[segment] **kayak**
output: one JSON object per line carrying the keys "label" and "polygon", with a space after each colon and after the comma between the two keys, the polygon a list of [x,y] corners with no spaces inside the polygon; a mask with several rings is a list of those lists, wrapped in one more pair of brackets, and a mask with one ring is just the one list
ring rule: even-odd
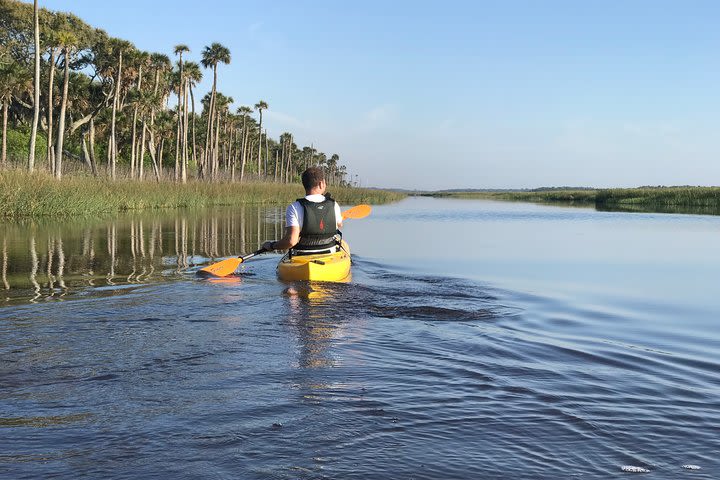
{"label": "kayak", "polygon": [[278,276],[281,280],[288,281],[298,281],[305,280],[316,281],[339,282],[347,279],[350,274],[351,259],[349,245],[344,241],[342,241],[342,246],[337,252],[328,254],[302,255],[296,255],[289,258],[287,254],[279,261],[277,269]]}

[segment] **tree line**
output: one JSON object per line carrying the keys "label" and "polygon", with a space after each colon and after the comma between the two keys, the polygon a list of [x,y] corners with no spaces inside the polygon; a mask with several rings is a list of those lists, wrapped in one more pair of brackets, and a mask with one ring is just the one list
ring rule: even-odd
{"label": "tree line", "polygon": [[[263,128],[262,115],[270,106],[262,99],[253,105],[234,107],[234,99],[217,90],[220,66],[231,63],[231,51],[220,43],[213,43],[202,49],[199,62],[189,60],[190,48],[180,43],[173,48],[174,59],[165,54],[140,51],[129,41],[109,36],[104,30],[92,27],[71,13],[55,12],[16,0],[0,0],[0,106],[2,110],[2,153],[0,167],[24,165],[28,170],[45,169],[59,179],[66,173],[80,170],[112,178],[171,180],[184,184],[192,177],[206,181],[245,181],[249,179],[287,183],[296,181],[302,170],[311,165],[324,166],[330,185],[346,185],[347,170],[336,153],[329,156],[310,146],[299,147],[289,132],[282,133],[276,141]],[[8,156],[8,135],[13,132],[25,142],[22,155]],[[197,100],[197,86],[205,74],[212,73],[212,90]]]}

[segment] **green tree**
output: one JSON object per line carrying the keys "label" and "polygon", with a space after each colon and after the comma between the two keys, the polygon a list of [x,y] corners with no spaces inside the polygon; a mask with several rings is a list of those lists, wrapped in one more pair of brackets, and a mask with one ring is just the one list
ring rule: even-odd
{"label": "green tree", "polygon": [[117,112],[122,108],[121,97],[123,86],[123,55],[131,52],[133,48],[131,43],[117,38],[113,42],[113,50],[117,58],[117,63],[113,99],[112,113],[110,131],[109,148],[109,158],[111,177],[114,181],[116,178],[116,169],[118,154],[116,131]]}
{"label": "green tree", "polygon": [[[184,67],[188,92],[190,96],[191,114],[192,123],[191,128],[193,162],[197,168],[199,168],[196,151],[197,151],[196,144],[196,127],[195,122],[196,118],[195,109],[195,105],[193,89],[202,79],[202,72],[198,63],[194,62],[185,62]],[[187,104],[186,106],[186,116],[187,114]]]}
{"label": "green tree", "polygon": [[62,177],[63,147],[65,136],[65,124],[68,100],[68,93],[70,77],[70,63],[77,48],[78,39],[76,35],[70,31],[64,31],[59,34],[59,41],[62,46],[63,64],[63,86],[58,124],[58,128],[55,157],[55,177],[59,179]]}
{"label": "green tree", "polygon": [[179,68],[179,75],[177,89],[178,100],[177,115],[177,128],[175,158],[175,181],[181,180],[183,184],[187,182],[187,140],[185,120],[185,106],[184,93],[186,89],[185,84],[183,58],[183,54],[190,51],[189,46],[182,44],[174,46],[174,53],[179,56],[178,66]]}
{"label": "green tree", "polygon": [[237,114],[241,116],[243,121],[242,126],[241,155],[241,164],[240,181],[242,182],[244,178],[245,169],[247,157],[248,148],[249,144],[249,130],[247,126],[247,121],[249,116],[252,112],[252,109],[248,106],[242,106],[237,109]]}
{"label": "green tree", "polygon": [[2,139],[2,153],[0,159],[0,164],[7,165],[7,138],[9,114],[9,108],[14,99],[19,98],[23,91],[27,91],[32,80],[30,72],[22,66],[13,62],[0,62],[0,102],[2,105],[3,116]]}
{"label": "green tree", "polygon": [[[229,64],[231,60],[229,49],[218,43],[213,43],[203,50],[201,62],[204,68],[213,68],[213,81],[211,93],[210,103],[207,115],[207,126],[205,148],[204,154],[205,156],[204,164],[215,164],[217,153],[212,147],[214,136],[215,110],[215,101],[217,89],[217,67],[219,63]],[[213,174],[211,170],[211,179]]]}

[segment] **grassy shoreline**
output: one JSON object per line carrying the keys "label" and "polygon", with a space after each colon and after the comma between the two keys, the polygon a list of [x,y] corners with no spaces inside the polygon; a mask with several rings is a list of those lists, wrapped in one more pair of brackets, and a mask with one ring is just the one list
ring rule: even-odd
{"label": "grassy shoreline", "polygon": [[[18,170],[0,170],[0,219],[45,217],[101,216],[127,211],[154,209],[193,208],[250,204],[264,204],[271,205],[286,204],[303,195],[302,186],[272,183],[214,183],[193,181],[183,185],[170,182],[109,180],[85,176],[64,177],[61,182],[44,172],[30,173]],[[330,187],[329,192],[343,205],[366,203],[386,203],[399,200],[405,196],[401,193],[370,189],[339,187]]]}
{"label": "grassy shoreline", "polygon": [[467,191],[430,193],[429,196],[452,198],[470,198],[512,201],[520,201],[585,206],[594,206],[599,209],[621,209],[631,211],[646,209],[684,213],[692,213],[696,211],[703,213],[720,213],[720,187],[641,187],[639,188],[590,189],[543,189],[527,191]]}

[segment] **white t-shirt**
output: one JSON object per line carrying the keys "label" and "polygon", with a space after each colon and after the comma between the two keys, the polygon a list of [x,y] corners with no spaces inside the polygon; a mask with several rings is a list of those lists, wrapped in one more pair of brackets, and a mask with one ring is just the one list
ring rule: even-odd
{"label": "white t-shirt", "polygon": [[[287,207],[286,212],[286,227],[291,227],[296,226],[302,229],[304,218],[304,209],[300,202],[296,201]],[[306,195],[304,198],[311,202],[319,203],[325,201],[325,196],[321,194],[315,194],[311,195]],[[339,204],[335,201],[335,211],[336,221],[338,225],[342,220],[342,213]]]}

